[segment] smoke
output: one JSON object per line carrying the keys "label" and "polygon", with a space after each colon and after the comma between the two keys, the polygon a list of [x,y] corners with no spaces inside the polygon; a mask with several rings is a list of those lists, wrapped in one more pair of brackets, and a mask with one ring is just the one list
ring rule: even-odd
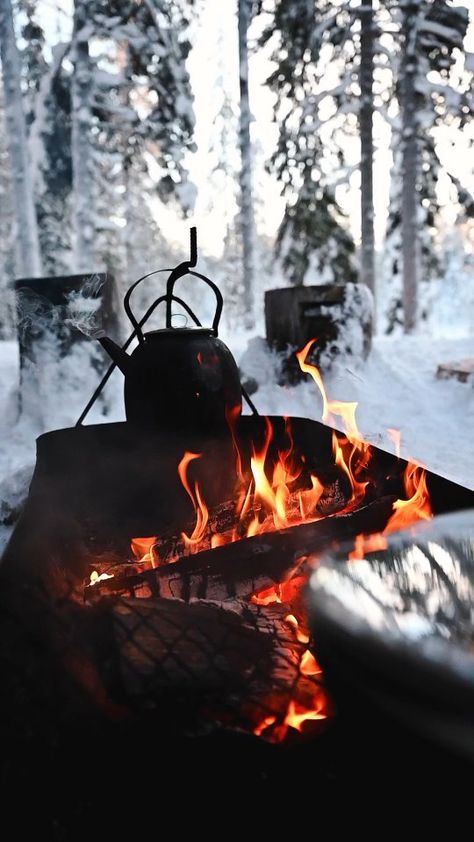
{"label": "smoke", "polygon": [[60,304],[54,304],[45,296],[27,287],[23,287],[17,290],[17,323],[20,336],[23,342],[28,334],[36,337],[46,332],[53,334],[63,333],[68,328],[79,331],[89,338],[96,338],[103,334],[103,324],[101,308],[102,302],[102,290],[105,279],[104,275],[93,274],[85,279],[80,289],[69,291],[64,297],[64,302]]}
{"label": "smoke", "polygon": [[49,300],[26,287],[16,290],[17,328],[20,338],[23,342],[28,335],[37,336],[41,334],[45,328],[50,328],[54,330],[61,320],[58,311],[60,308],[55,307]]}

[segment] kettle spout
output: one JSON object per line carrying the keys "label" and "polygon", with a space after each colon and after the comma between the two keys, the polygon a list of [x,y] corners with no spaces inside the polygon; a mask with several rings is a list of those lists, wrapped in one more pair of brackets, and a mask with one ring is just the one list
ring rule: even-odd
{"label": "kettle spout", "polygon": [[98,337],[98,339],[102,346],[110,356],[112,360],[122,372],[125,376],[127,373],[130,359],[127,353],[118,345],[112,340],[106,336]]}

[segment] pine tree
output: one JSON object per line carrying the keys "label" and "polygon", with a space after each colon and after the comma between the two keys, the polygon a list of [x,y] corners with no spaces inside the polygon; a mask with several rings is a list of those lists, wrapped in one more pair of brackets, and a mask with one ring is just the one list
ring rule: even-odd
{"label": "pine tree", "polygon": [[344,224],[343,214],[329,186],[320,189],[315,181],[313,168],[308,165],[303,174],[302,183],[295,201],[287,206],[277,237],[277,254],[281,257],[283,269],[292,284],[299,286],[313,264],[319,275],[337,283],[356,282],[357,274],[352,261],[354,250],[354,243]]}
{"label": "pine tree", "polygon": [[342,80],[335,91],[322,93],[320,87],[323,46],[327,50],[339,48],[354,18],[354,13],[349,7],[339,6],[335,9],[333,4],[309,2],[305,0],[277,0],[272,18],[261,39],[262,45],[277,37],[277,44],[271,56],[278,66],[267,81],[271,89],[276,95],[275,118],[280,125],[278,145],[269,165],[283,185],[282,190],[287,200],[284,217],[277,237],[277,252],[291,283],[302,284],[314,257],[319,272],[326,274],[326,279],[341,283],[355,280],[357,276],[353,263],[354,243],[344,224],[343,214],[336,200],[331,172],[343,166],[343,154],[337,142],[337,129],[330,147],[322,143],[319,104],[325,95],[332,94],[337,108],[340,104],[346,80]]}
{"label": "pine tree", "polygon": [[[159,177],[154,176],[154,188],[162,201],[176,200],[186,214],[191,208],[194,200],[194,187],[188,182],[184,159],[186,151],[194,149],[193,140],[194,118],[189,78],[185,63],[190,47],[185,35],[188,5],[180,0],[147,0],[139,4],[119,0],[109,3],[104,0],[77,0],[77,14],[87,10],[82,36],[76,38],[87,83],[83,98],[87,106],[83,113],[87,125],[79,136],[88,142],[89,167],[84,167],[84,157],[78,163],[78,177],[84,180],[86,173],[92,173],[91,181],[86,181],[88,201],[83,203],[81,230],[86,231],[88,219],[102,240],[110,243],[115,228],[117,243],[121,240],[116,223],[121,218],[126,225],[126,202],[120,201],[119,194],[127,187],[129,162],[139,156],[147,166],[159,171]],[[98,55],[89,69],[90,55],[89,43],[103,45],[107,65],[115,64],[117,72],[110,72]]]}

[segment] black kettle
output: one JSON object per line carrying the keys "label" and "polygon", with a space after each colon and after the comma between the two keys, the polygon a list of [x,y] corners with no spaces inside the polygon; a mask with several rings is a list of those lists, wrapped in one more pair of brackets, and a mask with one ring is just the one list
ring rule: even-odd
{"label": "black kettle", "polygon": [[[124,299],[124,308],[134,328],[133,334],[139,341],[131,356],[125,352],[128,342],[122,349],[109,337],[97,336],[98,340],[125,376],[124,394],[127,421],[147,427],[196,430],[200,432],[215,431],[228,423],[229,416],[239,416],[242,408],[242,392],[237,365],[230,350],[218,337],[218,328],[223,306],[222,296],[217,286],[202,274],[191,270],[197,261],[196,229],[191,229],[191,258],[172,270],[167,282],[166,294],[155,301],[139,323],[130,308],[130,296],[137,285],[149,275],[143,277],[131,286]],[[207,284],[214,292],[216,299],[216,309],[211,329],[203,327],[189,306],[174,294],[175,281],[187,274],[191,274]],[[142,331],[143,325],[157,306],[166,301],[166,328],[146,333]],[[192,318],[197,327],[172,328],[172,302],[178,302]]]}

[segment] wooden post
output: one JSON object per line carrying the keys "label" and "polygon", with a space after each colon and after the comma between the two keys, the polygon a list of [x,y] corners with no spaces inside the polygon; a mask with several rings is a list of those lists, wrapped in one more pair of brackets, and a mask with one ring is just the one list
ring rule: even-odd
{"label": "wooden post", "polygon": [[372,324],[372,301],[365,284],[350,284],[344,285],[327,284],[316,286],[300,286],[270,290],[265,293],[265,308],[266,338],[269,345],[282,353],[283,359],[281,376],[282,382],[297,382],[302,376],[294,354],[295,350],[301,349],[311,339],[317,339],[311,361],[323,367],[342,353],[357,358],[366,358],[371,348]]}

